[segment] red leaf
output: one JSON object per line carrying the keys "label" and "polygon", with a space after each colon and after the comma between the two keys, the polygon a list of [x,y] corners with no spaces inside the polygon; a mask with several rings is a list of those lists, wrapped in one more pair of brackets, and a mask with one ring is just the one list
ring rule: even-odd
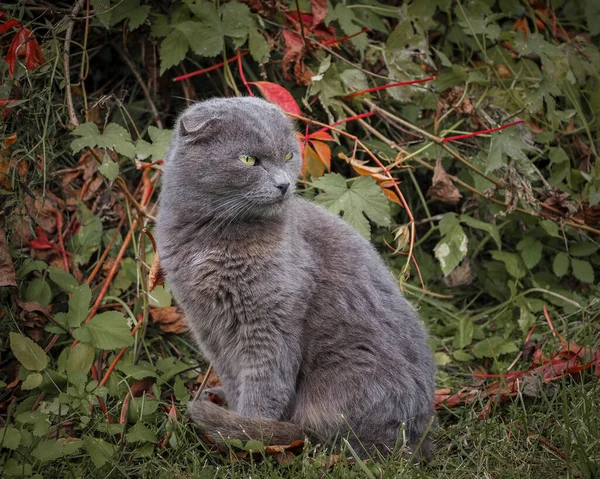
{"label": "red leaf", "polygon": [[17,20],[11,19],[4,23],[5,24],[0,25],[0,34],[3,34],[13,27],[19,27],[21,26],[19,22]]}
{"label": "red leaf", "polygon": [[331,150],[329,146],[325,143],[320,141],[311,141],[312,147],[313,147],[322,163],[324,164],[328,171],[332,170],[331,169]]}
{"label": "red leaf", "polygon": [[311,6],[312,10],[313,20],[312,26],[315,27],[323,21],[327,15],[328,12],[326,0],[311,0]]}
{"label": "red leaf", "polygon": [[40,47],[29,29],[21,27],[15,35],[8,50],[5,60],[9,66],[9,74],[14,78],[14,71],[18,57],[25,57],[25,65],[27,69],[32,70],[36,67],[44,62],[44,58]]}
{"label": "red leaf", "polygon": [[248,82],[248,84],[257,86],[268,100],[278,105],[286,112],[301,116],[301,111],[293,96],[284,87],[271,82],[262,81],[258,82]]}
{"label": "red leaf", "polygon": [[310,139],[314,139],[326,141],[331,141],[335,139],[328,133],[320,130],[313,133],[309,134],[307,138]]}
{"label": "red leaf", "polygon": [[50,243],[46,234],[41,227],[37,226],[35,227],[36,235],[36,239],[29,242],[29,246],[33,248],[42,250],[47,249],[52,249],[53,245]]}

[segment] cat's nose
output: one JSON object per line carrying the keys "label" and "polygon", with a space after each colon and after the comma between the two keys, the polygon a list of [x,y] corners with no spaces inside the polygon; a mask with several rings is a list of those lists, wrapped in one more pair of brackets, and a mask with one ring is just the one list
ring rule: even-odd
{"label": "cat's nose", "polygon": [[275,185],[281,192],[283,196],[288,191],[290,184],[289,182],[281,182]]}

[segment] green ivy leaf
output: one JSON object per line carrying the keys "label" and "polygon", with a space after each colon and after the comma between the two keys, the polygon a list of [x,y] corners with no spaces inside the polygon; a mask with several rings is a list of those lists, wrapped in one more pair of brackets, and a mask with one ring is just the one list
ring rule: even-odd
{"label": "green ivy leaf", "polygon": [[363,176],[359,177],[349,185],[343,176],[337,173],[324,175],[313,182],[314,187],[324,191],[315,197],[315,201],[321,204],[331,211],[336,214],[343,213],[342,217],[364,237],[368,239],[370,235],[370,228],[367,218],[380,226],[390,226],[390,204],[373,178]]}
{"label": "green ivy leaf", "polygon": [[88,323],[73,331],[73,336],[81,342],[90,343],[99,349],[110,350],[126,347],[133,345],[133,338],[124,315],[117,311],[107,311],[93,317]]}
{"label": "green ivy leaf", "polygon": [[80,286],[78,282],[73,275],[61,268],[55,266],[51,266],[47,269],[51,280],[58,286],[66,292],[71,293]]}
{"label": "green ivy leaf", "polygon": [[434,248],[434,253],[439,262],[443,273],[447,276],[459,265],[465,256],[468,250],[468,239],[457,217],[450,213],[446,213],[439,222],[440,231],[442,235],[441,239]]}
{"label": "green ivy leaf", "polygon": [[452,354],[453,354],[454,359],[458,361],[470,361],[474,359],[475,358],[471,355],[462,350],[454,350]]}
{"label": "green ivy leaf", "polygon": [[87,373],[91,367],[95,357],[95,349],[92,344],[80,342],[71,350],[70,350],[68,359],[66,363],[65,369],[68,374],[77,373],[75,372]]}
{"label": "green ivy leaf", "polygon": [[524,264],[519,255],[512,253],[497,251],[491,251],[491,254],[494,260],[503,262],[509,274],[517,279],[520,279],[524,277],[526,273],[526,269]]}
{"label": "green ivy leaf", "polygon": [[550,160],[554,163],[559,163],[566,162],[570,161],[565,151],[562,147],[551,147],[549,150],[549,156]]}
{"label": "green ivy leaf", "polygon": [[106,178],[110,181],[114,181],[118,177],[119,173],[119,164],[112,160],[108,154],[105,154],[103,158],[102,164],[98,167],[98,171]]}
{"label": "green ivy leaf", "polygon": [[36,388],[42,383],[43,377],[40,373],[34,372],[36,373],[30,373],[26,378],[21,385],[21,390],[31,390]]}
{"label": "green ivy leaf", "polygon": [[161,75],[168,69],[180,63],[185,59],[189,46],[187,38],[183,32],[178,30],[174,30],[168,34],[162,42],[160,48],[160,56],[161,62],[160,73]]}
{"label": "green ivy leaf", "polygon": [[45,307],[49,305],[52,299],[52,293],[50,287],[44,279],[45,278],[33,278],[28,284],[25,293],[25,297],[26,301],[31,301],[38,302],[41,306]]}
{"label": "green ivy leaf", "polygon": [[555,257],[553,263],[553,270],[555,275],[560,278],[564,276],[568,271],[570,263],[570,258],[566,253],[560,252]]}
{"label": "green ivy leaf", "polygon": [[153,443],[157,443],[158,441],[156,434],[151,430],[142,424],[142,422],[137,422],[129,431],[126,435],[127,441],[131,443],[143,443],[148,442]]}
{"label": "green ivy leaf", "polygon": [[84,445],[92,460],[96,468],[100,468],[111,459],[115,452],[115,447],[103,440],[92,437],[87,434],[84,438]]}
{"label": "green ivy leaf", "polygon": [[71,134],[81,137],[71,142],[71,148],[74,153],[85,147],[109,148],[129,158],[133,158],[135,154],[135,149],[129,133],[121,126],[115,123],[110,123],[101,134],[96,124],[92,122],[88,122],[77,126]]}
{"label": "green ivy leaf", "polygon": [[14,332],[10,332],[10,347],[17,360],[27,369],[31,371],[43,371],[48,364],[48,359],[44,350],[29,338]]}
{"label": "green ivy leaf", "polygon": [[19,446],[21,439],[21,435],[18,429],[17,429],[12,426],[8,425],[0,428],[0,448],[6,448],[12,450],[16,450]]}
{"label": "green ivy leaf", "polygon": [[148,293],[149,303],[150,306],[163,308],[171,306],[172,298],[172,294],[163,287],[165,286],[156,286],[153,291]]}
{"label": "green ivy leaf", "polygon": [[573,275],[582,282],[587,283],[594,283],[594,271],[592,266],[590,262],[578,259],[571,258],[571,263]]}
{"label": "green ivy leaf", "polygon": [[54,460],[59,458],[63,456],[63,450],[61,443],[56,440],[44,440],[39,442],[32,452],[32,456],[39,460],[42,463]]}

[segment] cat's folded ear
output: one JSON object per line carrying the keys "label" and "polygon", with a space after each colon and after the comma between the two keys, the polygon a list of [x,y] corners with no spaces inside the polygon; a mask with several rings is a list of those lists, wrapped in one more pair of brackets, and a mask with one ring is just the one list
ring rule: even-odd
{"label": "cat's folded ear", "polygon": [[217,127],[221,120],[219,117],[201,117],[192,114],[183,116],[180,120],[179,127],[180,134],[185,137],[189,137],[192,139],[201,139],[214,132],[215,128]]}

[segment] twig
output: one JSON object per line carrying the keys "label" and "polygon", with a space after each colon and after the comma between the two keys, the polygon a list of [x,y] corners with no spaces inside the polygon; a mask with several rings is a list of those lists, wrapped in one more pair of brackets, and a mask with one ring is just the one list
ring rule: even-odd
{"label": "twig", "polygon": [[[189,73],[175,77],[172,81],[180,81],[199,75],[215,70],[224,66],[225,62],[220,62],[216,64],[206,68]],[[237,60],[236,56],[227,60],[227,63],[231,63]],[[242,52],[241,57],[246,55],[250,52]]]}
{"label": "twig", "polygon": [[213,369],[212,364],[209,364],[202,382],[199,388],[196,392],[194,396],[193,400],[198,400],[208,381],[208,379]]}
{"label": "twig", "polygon": [[150,92],[141,75],[137,70],[135,66],[131,60],[125,52],[121,49],[114,45],[113,46],[117,51],[129,68],[135,77],[147,100],[149,104],[152,111],[153,118],[158,128],[163,129],[164,125],[161,119],[155,103],[152,98]]}
{"label": "twig", "polygon": [[70,119],[70,123],[73,127],[77,127],[79,123],[74,109],[70,81],[70,49],[71,41],[74,25],[74,19],[82,9],[85,2],[85,0],[78,0],[72,10],[68,21],[69,25],[65,34],[65,40],[63,50],[63,62],[65,79],[66,101]]}
{"label": "twig", "polygon": [[301,35],[306,51],[309,52],[310,48],[307,42],[306,35],[305,37],[304,25],[302,17],[302,13],[300,10],[299,4],[298,0],[295,0],[296,10],[298,15],[298,19],[300,26],[300,31]]}

